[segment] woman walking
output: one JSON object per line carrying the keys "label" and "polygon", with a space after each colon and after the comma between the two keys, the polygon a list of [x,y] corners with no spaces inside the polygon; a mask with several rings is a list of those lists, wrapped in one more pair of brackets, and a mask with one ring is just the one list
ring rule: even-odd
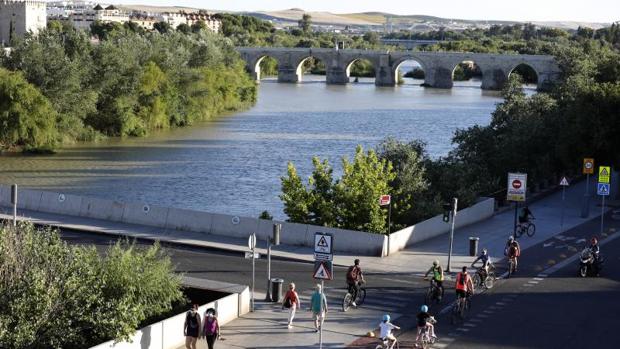
{"label": "woman walking", "polygon": [[191,310],[187,312],[185,321],[184,326],[184,334],[186,338],[185,345],[186,349],[196,349],[196,343],[199,336],[201,321],[200,316],[198,312],[198,305],[193,303]]}
{"label": "woman walking", "polygon": [[296,311],[296,309],[300,307],[300,303],[298,295],[295,290],[295,286],[294,282],[289,284],[289,289],[286,294],[283,300],[282,307],[289,309],[288,328],[292,328],[292,324]]}
{"label": "woman walking", "polygon": [[216,317],[213,310],[209,309],[205,314],[204,326],[203,333],[207,341],[208,349],[214,349],[214,342],[218,339],[219,335],[219,325]]}

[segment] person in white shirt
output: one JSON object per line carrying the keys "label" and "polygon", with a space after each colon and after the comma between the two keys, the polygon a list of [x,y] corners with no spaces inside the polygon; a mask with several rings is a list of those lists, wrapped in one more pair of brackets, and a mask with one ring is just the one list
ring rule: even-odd
{"label": "person in white shirt", "polygon": [[[388,341],[388,347],[389,349],[393,348],[397,341],[395,337],[392,333],[392,330],[395,329],[399,330],[400,328],[390,322],[390,315],[386,314],[383,317],[382,321],[379,326],[380,330],[380,339]],[[392,345],[389,345],[390,341]]]}

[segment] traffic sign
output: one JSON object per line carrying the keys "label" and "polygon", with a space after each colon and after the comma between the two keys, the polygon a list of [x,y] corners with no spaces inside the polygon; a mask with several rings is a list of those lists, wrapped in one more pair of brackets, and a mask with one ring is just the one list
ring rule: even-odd
{"label": "traffic sign", "polygon": [[562,179],[559,184],[561,186],[565,186],[563,187],[569,186],[569,183],[566,177],[564,177],[566,176],[562,177]]}
{"label": "traffic sign", "polygon": [[598,183],[597,190],[597,195],[604,196],[609,196],[610,190],[610,184],[606,183]]}
{"label": "traffic sign", "polygon": [[333,254],[319,253],[314,252],[314,260],[317,261],[323,261],[327,260],[328,261],[332,261],[333,259]]}
{"label": "traffic sign", "polygon": [[527,174],[517,173],[508,173],[507,194],[507,201],[526,201]]}
{"label": "traffic sign", "polygon": [[328,254],[332,254],[332,235],[327,234],[318,232],[315,235],[314,252],[317,253]]}
{"label": "traffic sign", "polygon": [[251,253],[253,252],[247,252],[246,250],[245,255],[245,259],[251,259],[253,257],[254,259],[258,259],[260,258],[260,254],[257,252]]}
{"label": "traffic sign", "polygon": [[379,202],[380,206],[385,206],[390,204],[391,200],[391,196],[389,195],[381,195],[380,198]]}
{"label": "traffic sign", "polygon": [[584,158],[583,163],[583,174],[593,174],[594,172],[594,159],[592,158]]}
{"label": "traffic sign", "polygon": [[611,171],[609,166],[601,166],[599,167],[598,182],[601,183],[610,183],[610,175]]}
{"label": "traffic sign", "polygon": [[248,245],[249,249],[254,249],[256,246],[256,234],[254,233],[250,235],[248,239]]}
{"label": "traffic sign", "polygon": [[333,278],[333,265],[331,261],[315,261],[313,278],[317,279],[326,280],[332,280]]}

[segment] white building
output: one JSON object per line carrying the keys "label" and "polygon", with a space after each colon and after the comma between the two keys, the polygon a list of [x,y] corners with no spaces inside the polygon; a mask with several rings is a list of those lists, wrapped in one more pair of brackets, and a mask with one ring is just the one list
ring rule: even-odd
{"label": "white building", "polygon": [[97,4],[92,1],[74,0],[76,1],[51,1],[47,3],[47,13],[48,19],[55,19],[68,20],[71,14],[78,12],[82,12],[93,9]]}
{"label": "white building", "polygon": [[94,8],[72,13],[69,18],[76,29],[89,29],[92,23],[97,21],[103,23],[124,23],[130,21],[129,15],[112,5],[110,5],[104,8],[100,5],[96,5]]}
{"label": "white building", "polygon": [[47,23],[46,16],[46,3],[43,1],[27,0],[0,0],[0,46],[8,46],[12,38],[22,37],[29,32],[36,33],[45,28]]}

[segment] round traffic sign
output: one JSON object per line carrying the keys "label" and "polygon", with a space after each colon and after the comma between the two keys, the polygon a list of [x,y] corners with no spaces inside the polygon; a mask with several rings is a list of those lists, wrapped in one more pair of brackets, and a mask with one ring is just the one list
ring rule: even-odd
{"label": "round traffic sign", "polygon": [[520,180],[516,179],[514,181],[513,179],[512,186],[513,188],[517,189],[521,188],[522,184],[522,182]]}
{"label": "round traffic sign", "polygon": [[589,162],[586,162],[585,164],[585,168],[588,169],[592,169],[593,167],[593,163]]}

